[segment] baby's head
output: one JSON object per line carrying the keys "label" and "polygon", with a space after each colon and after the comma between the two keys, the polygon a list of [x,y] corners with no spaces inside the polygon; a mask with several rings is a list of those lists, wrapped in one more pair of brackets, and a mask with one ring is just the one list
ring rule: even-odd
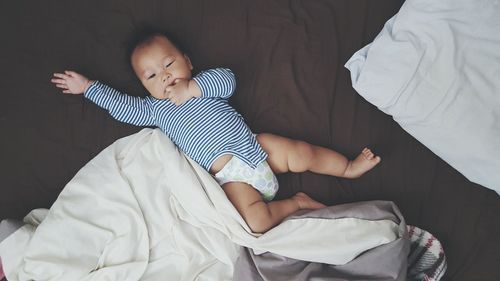
{"label": "baby's head", "polygon": [[143,85],[154,98],[161,99],[166,99],[166,94],[165,90],[167,86],[174,84],[176,80],[191,79],[193,66],[188,56],[179,49],[175,43],[174,43],[163,34],[159,32],[151,32],[136,40],[132,48],[130,55],[131,64],[135,73]]}

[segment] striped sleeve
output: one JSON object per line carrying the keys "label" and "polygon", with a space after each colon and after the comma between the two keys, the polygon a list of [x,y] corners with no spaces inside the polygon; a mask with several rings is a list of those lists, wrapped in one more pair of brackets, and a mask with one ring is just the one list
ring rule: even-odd
{"label": "striped sleeve", "polygon": [[193,78],[197,83],[201,90],[203,98],[222,98],[227,99],[234,93],[236,86],[236,82],[235,77],[233,73],[230,69],[224,68],[218,68],[214,69],[211,69],[201,72]]}
{"label": "striped sleeve", "polygon": [[138,126],[151,126],[155,125],[154,119],[152,115],[152,111],[146,98],[136,97],[130,96],[120,92],[119,91],[97,81],[91,84],[84,94],[86,98],[92,101],[100,107],[107,110],[113,118],[119,121]]}

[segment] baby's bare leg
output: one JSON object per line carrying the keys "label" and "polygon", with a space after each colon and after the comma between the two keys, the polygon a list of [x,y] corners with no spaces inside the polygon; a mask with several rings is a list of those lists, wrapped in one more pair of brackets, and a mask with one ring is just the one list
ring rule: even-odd
{"label": "baby's bare leg", "polygon": [[258,141],[269,156],[267,161],[275,173],[294,172],[302,172],[307,171],[341,177],[353,178],[358,177],[367,171],[371,169],[381,161],[380,157],[374,156],[372,152],[366,153],[366,148],[355,160],[351,161],[341,154],[328,148],[312,145],[306,142],[287,138],[270,134],[260,134],[256,137]]}
{"label": "baby's bare leg", "polygon": [[325,205],[315,201],[305,194],[300,192],[290,198],[282,200],[274,201],[267,203],[263,201],[259,192],[251,186],[245,183],[239,182],[229,182],[222,186],[224,191],[229,199],[244,219],[252,231],[256,233],[263,233],[280,223],[285,218],[300,209],[316,209],[325,207]]}

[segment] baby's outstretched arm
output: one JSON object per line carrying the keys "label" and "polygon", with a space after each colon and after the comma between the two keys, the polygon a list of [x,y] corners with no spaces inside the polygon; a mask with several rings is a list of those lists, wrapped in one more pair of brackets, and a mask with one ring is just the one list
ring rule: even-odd
{"label": "baby's outstretched arm", "polygon": [[156,124],[151,112],[149,104],[145,98],[127,95],[127,94],[99,82],[90,80],[86,77],[76,72],[67,70],[62,73],[54,73],[54,77],[50,80],[57,87],[61,89],[64,94],[71,94],[75,95],[84,94],[85,98],[93,102],[98,106],[108,111],[112,117],[119,121],[138,126],[155,126]]}
{"label": "baby's outstretched arm", "polygon": [[73,71],[65,70],[64,73],[54,73],[51,82],[55,84],[56,87],[61,88],[63,93],[68,94],[83,94],[87,89],[93,81],[90,80],[84,76],[78,73]]}

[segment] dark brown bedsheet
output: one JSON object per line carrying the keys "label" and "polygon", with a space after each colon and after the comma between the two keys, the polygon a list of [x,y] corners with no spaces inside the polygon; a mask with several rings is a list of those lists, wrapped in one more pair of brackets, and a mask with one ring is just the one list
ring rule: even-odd
{"label": "dark brown bedsheet", "polygon": [[162,28],[178,37],[190,56],[197,70],[219,66],[230,67],[237,76],[237,92],[230,101],[242,114],[255,133],[270,132],[333,148],[352,157],[365,146],[370,146],[383,157],[383,162],[374,170],[357,180],[346,180],[306,173],[298,175],[279,175],[281,187],[278,197],[286,197],[301,189],[326,204],[378,199],[394,201],[400,208],[408,223],[426,229],[438,237],[444,245],[448,261],[446,280],[500,280],[500,197],[492,191],[471,183],[399,127],[392,119],[364,100],[352,89],[349,74],[343,65],[353,53],[372,40],[390,17],[397,12],[403,0],[341,0],[319,1],[222,0],[200,1],[189,0],[55,1],[0,1],[0,96],[0,130],[2,135],[0,146],[0,218],[21,218],[34,208],[49,207],[64,186],[81,167],[101,150],[118,138],[136,132],[139,128],[117,122],[93,104],[79,96],[62,95],[49,81],[53,73],[69,68],[136,95],[143,95],[144,91],[134,76],[126,58],[126,41],[143,22]]}

